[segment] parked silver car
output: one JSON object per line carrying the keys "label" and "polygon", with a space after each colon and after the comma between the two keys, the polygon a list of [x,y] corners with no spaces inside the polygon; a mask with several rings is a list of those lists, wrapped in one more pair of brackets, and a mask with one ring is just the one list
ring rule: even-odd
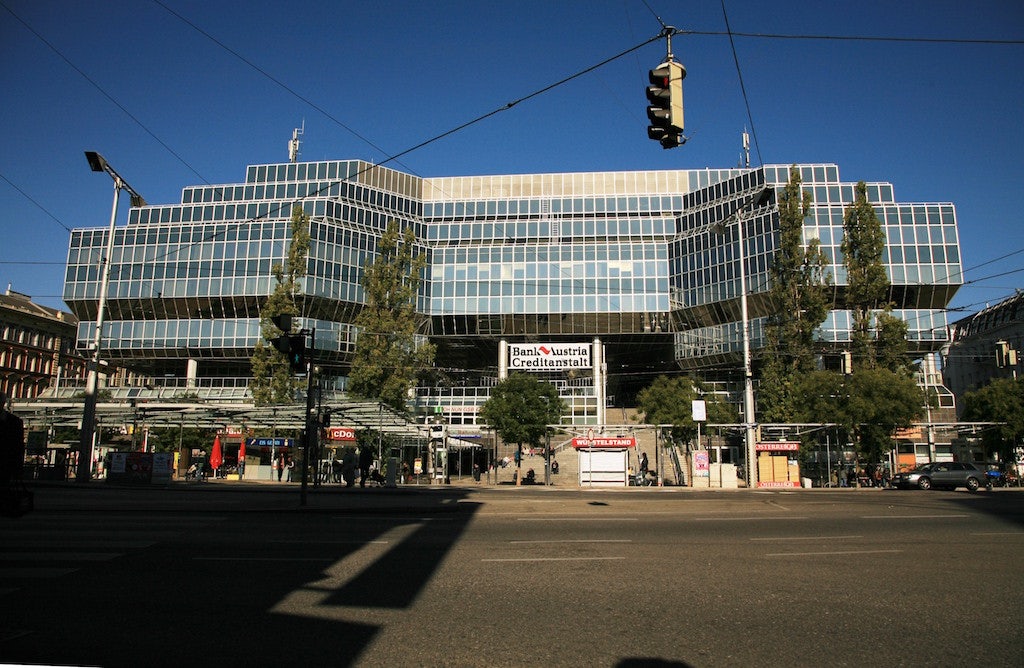
{"label": "parked silver car", "polygon": [[939,489],[954,489],[958,487],[964,487],[975,493],[979,488],[984,487],[991,489],[991,485],[986,475],[985,471],[972,464],[959,462],[932,462],[919,466],[911,471],[897,474],[893,476],[891,483],[894,487],[900,488]]}

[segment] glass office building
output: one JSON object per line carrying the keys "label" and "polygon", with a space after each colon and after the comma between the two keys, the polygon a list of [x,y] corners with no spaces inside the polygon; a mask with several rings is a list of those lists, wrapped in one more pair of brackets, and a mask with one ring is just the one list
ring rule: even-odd
{"label": "glass office building", "polygon": [[[597,423],[596,397],[605,396],[609,406],[624,406],[658,374],[682,370],[728,386],[741,378],[740,256],[747,286],[753,351],[761,348],[770,266],[778,241],[776,193],[787,184],[789,167],[422,178],[357,160],[249,166],[243,184],[184,187],[180,203],[131,208],[127,225],[116,229],[104,337],[104,357],[151,377],[151,383],[202,389],[233,387],[242,400],[250,373],[248,361],[259,335],[259,309],[275,285],[271,267],[287,258],[292,206],[302,206],[311,219],[311,244],[300,306],[303,327],[316,327],[318,362],[333,373],[341,390],[357,333],[351,324],[363,301],[362,270],[375,258],[378,240],[390,221],[412,228],[428,262],[417,303],[423,333],[438,345],[437,366],[444,381],[419,390],[420,409],[442,406],[454,422],[469,423],[497,377],[499,341],[603,343],[608,392],[596,393],[591,376],[564,372],[550,375],[571,408],[565,419],[582,424]],[[962,282],[955,208],[951,203],[900,203],[888,183],[869,183],[867,192],[887,235],[885,261],[897,314],[909,322],[912,351],[926,354],[947,342],[945,307]],[[837,165],[797,165],[813,204],[804,227],[805,240],[818,239],[831,261],[839,306],[845,279],[840,251],[844,208],[853,201],[854,184],[841,182]],[[92,339],[107,228],[73,230],[63,298],[80,321],[78,340],[84,348]],[[823,354],[849,343],[850,313],[837,307],[818,330]]]}

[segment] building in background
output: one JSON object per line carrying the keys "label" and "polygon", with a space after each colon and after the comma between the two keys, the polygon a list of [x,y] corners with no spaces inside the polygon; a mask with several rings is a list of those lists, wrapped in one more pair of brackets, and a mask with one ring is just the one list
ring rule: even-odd
{"label": "building in background", "polygon": [[[335,378],[334,390],[341,391],[355,342],[354,318],[363,303],[362,268],[376,257],[378,241],[390,220],[413,229],[428,263],[417,301],[424,334],[437,344],[439,381],[418,391],[415,408],[429,414],[441,408],[452,424],[470,425],[497,378],[500,342],[600,344],[601,385],[595,388],[593,370],[569,369],[546,373],[570,408],[563,421],[579,425],[619,423],[637,392],[663,373],[687,371],[734,393],[742,384],[741,277],[747,284],[752,350],[762,349],[770,265],[778,243],[779,216],[776,197],[788,181],[790,167],[507,175],[423,178],[360,161],[249,165],[243,183],[184,187],[180,203],[131,208],[128,223],[116,229],[103,357],[144,377],[153,392],[246,400],[250,356],[258,339],[260,307],[275,285],[271,267],[287,258],[291,209],[300,204],[311,217],[311,241],[298,326],[316,329],[317,363]],[[876,181],[866,188],[886,233],[885,261],[896,315],[908,321],[911,352],[924,356],[947,344],[946,307],[962,282],[956,214],[952,203],[898,203],[891,184]],[[836,164],[797,165],[813,204],[804,229],[805,240],[818,239],[832,263],[838,303],[846,280],[840,250],[844,208],[854,201],[854,183],[841,181]],[[77,335],[80,347],[92,341],[106,228],[78,228],[72,232],[63,299],[81,321]],[[818,332],[823,356],[849,345],[851,314],[841,309],[832,311]]]}
{"label": "building in background", "polygon": [[957,405],[961,407],[964,394],[981,388],[995,378],[1016,378],[1020,370],[1020,353],[1024,347],[1024,291],[1017,294],[997,304],[987,307],[973,315],[952,324],[950,344],[944,352],[943,376],[946,384],[957,398]]}
{"label": "building in background", "polygon": [[30,296],[13,291],[8,287],[5,293],[0,294],[0,391],[15,399],[30,399],[59,388],[63,384],[73,387],[79,386],[86,373],[86,359],[76,347],[76,334],[78,319],[70,313],[43,306],[32,301]]}

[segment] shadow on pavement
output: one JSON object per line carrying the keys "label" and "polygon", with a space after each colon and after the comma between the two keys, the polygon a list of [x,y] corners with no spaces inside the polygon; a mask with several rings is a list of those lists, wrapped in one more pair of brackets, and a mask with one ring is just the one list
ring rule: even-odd
{"label": "shadow on pavement", "polygon": [[[378,662],[363,655],[384,626],[402,623],[403,615],[429,583],[479,507],[457,490],[384,499],[368,489],[334,499],[319,493],[314,513],[297,510],[231,513],[230,495],[219,494],[211,514],[197,513],[185,519],[196,524],[162,540],[99,563],[82,563],[61,577],[30,581],[0,592],[0,662],[119,666],[227,666],[237,663],[264,666],[307,664],[345,666],[361,661]],[[130,514],[106,507],[83,519],[99,533],[69,531],[70,548],[80,555],[104,552],[103,542],[118,534],[117,520],[133,523],[123,531],[126,538],[148,521],[158,533],[163,522],[161,512]],[[18,540],[16,531],[34,524],[21,524],[16,528],[0,527],[4,541]],[[54,519],[45,512],[23,519],[44,527]],[[174,502],[166,510],[183,512]]]}

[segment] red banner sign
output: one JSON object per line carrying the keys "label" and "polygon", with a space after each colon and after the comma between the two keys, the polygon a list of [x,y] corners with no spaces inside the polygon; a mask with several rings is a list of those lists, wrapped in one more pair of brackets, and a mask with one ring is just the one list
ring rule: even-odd
{"label": "red banner sign", "polygon": [[597,449],[619,449],[636,447],[636,439],[632,437],[620,438],[603,437],[587,438],[578,437],[572,439],[572,446],[577,449],[586,449],[590,448]]}
{"label": "red banner sign", "polygon": [[332,427],[327,430],[327,439],[335,441],[356,441],[356,435],[354,429],[341,427]]}
{"label": "red banner sign", "polygon": [[798,451],[800,447],[800,442],[783,441],[778,442],[760,442],[756,443],[755,447],[757,451]]}

